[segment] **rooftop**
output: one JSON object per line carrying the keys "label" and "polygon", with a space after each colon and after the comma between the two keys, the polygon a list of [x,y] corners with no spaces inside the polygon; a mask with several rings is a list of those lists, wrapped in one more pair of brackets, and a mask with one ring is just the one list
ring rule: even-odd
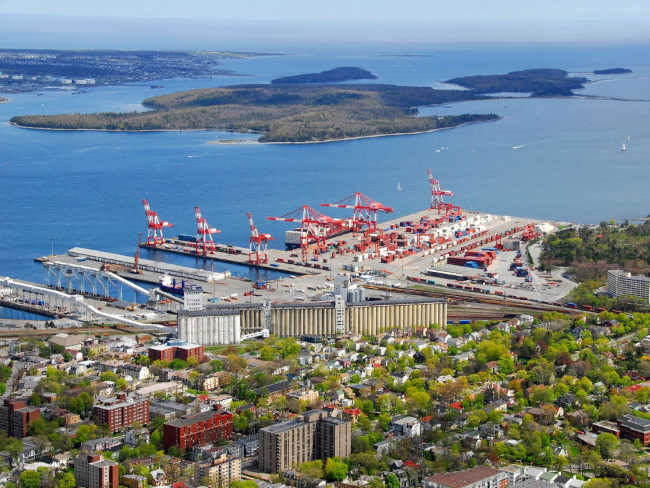
{"label": "rooftop", "polygon": [[303,422],[302,418],[298,418],[275,424],[262,428],[261,431],[273,433],[279,433],[288,431],[300,425],[302,425],[306,422]]}
{"label": "rooftop", "polygon": [[176,419],[166,423],[168,425],[175,427],[186,427],[198,422],[204,422],[212,419],[217,416],[230,415],[229,412],[213,410],[209,410],[197,414]]}
{"label": "rooftop", "polygon": [[[263,309],[263,304],[258,303],[240,304],[232,304],[210,305],[201,310],[195,311],[179,310],[179,316],[200,316],[231,315],[236,314],[241,310],[248,310],[252,309],[259,310]],[[348,304],[347,307],[394,305],[405,304],[430,303],[446,303],[445,299],[414,296],[412,297],[399,297],[380,300],[375,300],[354,304]],[[319,301],[317,302],[289,302],[273,304],[273,308],[278,309],[313,308],[334,308],[334,301]]]}
{"label": "rooftop", "polygon": [[623,271],[625,270],[609,270],[608,272],[621,277],[633,278],[633,279],[641,281],[645,281],[650,282],[650,278],[647,277],[642,275],[633,275],[629,272]]}
{"label": "rooftop", "polygon": [[426,479],[431,482],[452,488],[463,488],[493,476],[499,474],[499,471],[488,466],[482,465],[468,470],[436,474]]}
{"label": "rooftop", "polygon": [[630,429],[645,432],[650,432],[650,420],[644,419],[631,414],[627,414],[617,420],[619,425]]}

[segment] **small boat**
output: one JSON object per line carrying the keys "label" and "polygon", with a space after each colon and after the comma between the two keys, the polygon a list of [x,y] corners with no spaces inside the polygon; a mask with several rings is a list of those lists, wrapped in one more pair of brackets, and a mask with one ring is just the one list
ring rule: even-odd
{"label": "small boat", "polygon": [[517,146],[512,146],[513,151],[514,150],[517,150],[522,148],[526,146],[524,145],[515,145]]}
{"label": "small boat", "polygon": [[398,182],[397,187],[397,191],[400,192],[402,191],[402,188],[400,182]]}
{"label": "small boat", "polygon": [[621,152],[625,152],[627,149],[627,147],[625,143],[623,143],[620,148]]}

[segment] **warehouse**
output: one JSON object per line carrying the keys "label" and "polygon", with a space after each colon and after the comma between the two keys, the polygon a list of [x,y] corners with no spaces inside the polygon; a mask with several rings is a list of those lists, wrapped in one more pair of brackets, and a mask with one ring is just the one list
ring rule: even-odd
{"label": "warehouse", "polygon": [[446,325],[447,321],[447,304],[445,300],[421,297],[404,298],[370,301],[347,305],[343,302],[281,303],[268,305],[252,304],[209,306],[200,310],[190,311],[184,310],[179,312],[178,321],[178,338],[196,344],[211,345],[237,343],[257,331],[268,329],[271,334],[282,337],[299,337],[305,335],[313,335],[323,337],[332,337],[338,334],[376,334],[387,329],[396,328],[407,328],[432,324]]}

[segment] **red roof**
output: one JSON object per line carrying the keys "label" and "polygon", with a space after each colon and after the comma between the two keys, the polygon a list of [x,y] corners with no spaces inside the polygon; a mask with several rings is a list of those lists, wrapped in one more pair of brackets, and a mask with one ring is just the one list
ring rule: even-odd
{"label": "red roof", "polygon": [[422,417],[421,420],[423,422],[430,422],[432,420],[432,416],[429,415],[429,416]]}
{"label": "red roof", "polygon": [[358,408],[346,408],[343,410],[345,414],[350,415],[358,416],[361,414],[361,410]]}
{"label": "red roof", "polygon": [[633,385],[632,385],[626,388],[626,390],[631,392],[635,392],[642,389],[643,388],[641,385],[637,384]]}
{"label": "red roof", "polygon": [[186,488],[186,486],[184,482],[177,482],[172,485],[172,488]]}
{"label": "red roof", "polygon": [[450,407],[458,410],[462,410],[462,406],[461,402],[454,402],[449,405]]}
{"label": "red roof", "polygon": [[418,465],[411,460],[408,460],[404,462],[404,466],[416,469],[418,468]]}

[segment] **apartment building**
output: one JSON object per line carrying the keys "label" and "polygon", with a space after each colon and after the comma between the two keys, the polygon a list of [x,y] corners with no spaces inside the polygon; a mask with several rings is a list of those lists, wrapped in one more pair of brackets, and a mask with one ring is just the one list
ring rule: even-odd
{"label": "apartment building", "polygon": [[126,400],[123,396],[123,401],[116,400],[93,406],[93,420],[98,425],[106,425],[110,433],[113,433],[137,425],[143,426],[149,424],[149,411],[150,405],[148,400]]}
{"label": "apartment building", "polygon": [[27,406],[27,401],[20,399],[5,399],[0,409],[0,429],[5,430],[9,436],[21,438],[26,437],[29,425],[35,420],[41,416],[40,408]]}
{"label": "apartment building", "polygon": [[231,483],[241,478],[241,457],[229,457],[225,452],[220,457],[213,461],[200,462],[195,464],[195,481],[198,483],[204,483],[212,487],[225,488],[230,487]]}
{"label": "apartment building", "polygon": [[233,430],[233,417],[231,413],[217,410],[211,410],[189,416],[185,416],[171,421],[164,424],[163,429],[163,441],[166,449],[172,446],[176,446],[183,450],[195,446],[232,438]]}
{"label": "apartment building", "polygon": [[643,276],[634,276],[630,273],[622,270],[609,270],[607,274],[607,278],[608,294],[613,297],[630,296],[641,298],[646,303],[650,303],[650,278]]}
{"label": "apartment building", "polygon": [[75,459],[74,470],[76,486],[82,488],[118,488],[119,484],[119,472],[118,463],[110,460],[103,459],[101,455],[95,454],[82,453]]}
{"label": "apartment building", "polygon": [[332,457],[348,457],[351,452],[351,422],[328,416],[327,412],[320,410],[312,410],[299,417],[289,421],[269,426],[260,430],[259,437],[258,464],[263,471],[271,473],[278,473],[295,467],[307,461]]}

